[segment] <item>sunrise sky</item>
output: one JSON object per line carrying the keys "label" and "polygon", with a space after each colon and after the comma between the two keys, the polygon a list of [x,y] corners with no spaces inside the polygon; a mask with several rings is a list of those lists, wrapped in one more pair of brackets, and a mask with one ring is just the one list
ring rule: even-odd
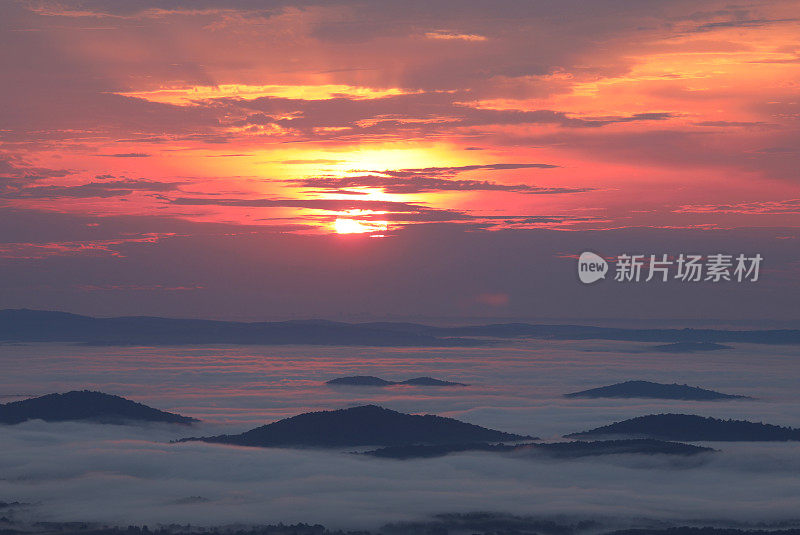
{"label": "sunrise sky", "polygon": [[[4,305],[103,314],[152,314],[259,319],[298,317],[372,318],[376,317],[657,318],[797,319],[800,290],[800,183],[800,4],[795,0],[730,3],[710,1],[413,1],[144,0],[135,1],[4,1],[0,7],[0,295]],[[676,253],[685,251],[765,254],[765,276],[758,288],[582,288],[576,282],[571,258],[582,251]],[[594,313],[575,302],[588,298]]]}

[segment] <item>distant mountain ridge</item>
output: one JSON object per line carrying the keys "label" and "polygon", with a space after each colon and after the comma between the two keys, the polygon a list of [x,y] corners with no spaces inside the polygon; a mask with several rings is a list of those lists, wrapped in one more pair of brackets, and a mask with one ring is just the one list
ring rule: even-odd
{"label": "distant mountain ridge", "polygon": [[196,419],[160,410],[114,395],[86,390],[82,391],[73,391],[62,394],[54,393],[39,397],[7,403],[0,405],[0,424],[11,425],[37,419],[50,422],[69,421],[89,421],[103,423],[154,422],[188,424],[199,421]]}
{"label": "distant mountain ridge", "polygon": [[280,345],[287,344],[377,346],[444,346],[475,345],[475,343],[436,337],[431,335],[399,332],[365,325],[318,321],[296,321],[251,323],[241,322],[151,317],[127,317],[97,318],[60,312],[0,309],[0,341],[27,342],[66,342],[102,345],[171,345],[204,344]]}
{"label": "distant mountain ridge", "polygon": [[426,376],[409,379],[402,381],[391,381],[373,376],[347,376],[332,379],[326,382],[326,384],[333,385],[362,386],[377,386],[379,387],[397,385],[428,386],[469,386],[467,384],[442,380]]}
{"label": "distant mountain ridge", "polygon": [[518,323],[452,327],[439,327],[408,323],[374,322],[353,324],[319,320],[268,322],[245,322],[149,317],[125,317],[97,318],[61,312],[20,309],[0,310],[0,341],[17,342],[60,342],[115,345],[247,344],[277,345],[288,344],[375,346],[419,346],[442,347],[486,345],[493,338],[523,338],[569,340],[610,340],[671,343],[682,342],[700,342],[705,343],[738,342],[766,344],[800,344],[800,330],[626,329],[570,325],[538,325]]}
{"label": "distant mountain ridge", "polygon": [[667,384],[638,380],[631,380],[606,386],[565,394],[564,397],[571,398],[644,398],[703,401],[739,399],[751,399],[746,396],[726,394],[693,386],[674,384]]}
{"label": "distant mountain ridge", "polygon": [[330,448],[356,446],[387,446],[417,444],[445,444],[463,442],[493,442],[526,440],[534,437],[502,432],[444,417],[429,415],[414,415],[402,413],[374,405],[365,405],[346,409],[305,413],[256,428],[237,435],[221,435],[209,437],[195,437],[182,439],[177,442],[197,441],[259,447],[323,447]]}
{"label": "distant mountain ridge", "polygon": [[643,437],[664,440],[691,441],[795,441],[800,440],[800,429],[739,420],[724,420],[694,415],[678,414],[657,414],[637,417],[586,431],[565,435],[565,438],[586,438],[610,436]]}

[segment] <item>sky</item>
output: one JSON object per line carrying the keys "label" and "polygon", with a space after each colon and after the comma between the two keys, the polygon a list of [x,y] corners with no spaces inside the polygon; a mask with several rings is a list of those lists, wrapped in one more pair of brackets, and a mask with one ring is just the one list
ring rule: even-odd
{"label": "sky", "polygon": [[[144,314],[257,320],[293,318],[459,320],[474,319],[780,322],[800,320],[800,183],[800,2],[773,0],[731,3],[711,1],[448,1],[112,0],[9,0],[0,7],[0,306],[65,310],[96,315]],[[579,284],[574,259],[586,249],[603,254],[760,253],[765,259],[758,283]]]}

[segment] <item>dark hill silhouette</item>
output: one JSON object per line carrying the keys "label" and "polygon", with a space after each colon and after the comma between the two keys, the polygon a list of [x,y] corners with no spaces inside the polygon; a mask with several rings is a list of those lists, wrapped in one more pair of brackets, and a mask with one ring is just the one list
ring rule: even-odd
{"label": "dark hill silhouette", "polygon": [[4,535],[134,535],[248,535],[396,535],[423,534],[524,535],[530,534],[555,535],[800,535],[800,528],[777,529],[773,526],[794,526],[795,522],[768,522],[765,529],[748,529],[684,526],[662,528],[669,523],[663,520],[658,522],[638,521],[634,523],[654,524],[660,527],[626,529],[611,531],[597,520],[564,518],[556,520],[540,516],[517,516],[504,513],[472,512],[437,514],[420,521],[405,521],[386,524],[374,531],[330,529],[318,524],[301,523],[291,524],[262,524],[251,526],[203,526],[172,524],[149,527],[145,525],[111,526],[99,523],[81,522],[26,521],[12,517],[3,521],[4,526],[0,531]]}
{"label": "dark hill silhouette", "polygon": [[746,529],[690,526],[678,526],[680,527],[660,528],[645,528],[618,530],[605,533],[604,535],[800,535],[800,529],[795,528],[789,529]]}
{"label": "dark hill silhouette", "polygon": [[581,441],[550,443],[530,443],[515,445],[474,443],[470,444],[391,446],[364,453],[377,457],[404,460],[408,459],[440,457],[451,453],[471,451],[481,451],[498,453],[517,452],[541,453],[555,458],[576,458],[590,456],[621,454],[650,454],[691,455],[714,451],[713,449],[686,444],[649,439],[628,439],[585,442]]}
{"label": "dark hill silhouette", "polygon": [[674,384],[665,384],[638,380],[634,380],[567,394],[563,396],[570,398],[649,398],[705,401],[731,399],[748,399],[747,396],[734,395],[726,394],[693,386]]}
{"label": "dark hill silhouette", "polygon": [[183,439],[179,441],[199,441],[247,446],[270,447],[292,446],[307,447],[337,447],[370,445],[379,446],[400,445],[420,443],[429,444],[443,444],[465,442],[491,442],[525,440],[533,438],[489,429],[448,418],[431,415],[409,415],[373,405],[366,405],[347,409],[305,413],[256,428],[241,434]]}
{"label": "dark hill silhouette", "polygon": [[741,342],[767,344],[800,344],[800,330],[747,330],[677,329],[629,329],[568,325],[537,325],[517,323],[453,327],[437,327],[408,323],[376,322],[351,324],[320,320],[272,322],[245,322],[149,317],[126,317],[96,318],[61,312],[20,309],[0,310],[0,341],[23,342],[66,342],[104,345],[252,344],[276,345],[291,344],[371,346],[477,346],[492,343],[485,338],[524,338],[570,340],[611,340],[670,343],[708,343]]}
{"label": "dark hill silhouette", "polygon": [[412,385],[417,386],[468,386],[467,384],[455,382],[445,381],[430,377],[418,377],[399,382],[398,384]]}
{"label": "dark hill silhouette", "polygon": [[349,376],[332,379],[326,382],[326,384],[335,385],[362,386],[380,386],[402,385],[425,386],[469,386],[465,384],[441,380],[430,377],[422,377],[414,378],[403,381],[390,381],[374,376]]}
{"label": "dark hill silhouette", "polygon": [[657,345],[649,348],[660,352],[679,353],[699,352],[708,351],[712,351],[732,349],[730,346],[712,342],[676,342],[669,344]]}
{"label": "dark hill silhouette", "polygon": [[81,420],[108,423],[145,422],[158,422],[188,424],[199,420],[152,408],[118,396],[86,390],[82,391],[73,391],[62,394],[56,393],[0,405],[0,424],[17,424],[29,420],[39,419],[50,422]]}
{"label": "dark hill silhouette", "polygon": [[643,416],[610,424],[587,431],[565,435],[566,438],[581,438],[607,436],[619,436],[644,437],[665,440],[692,441],[791,441],[800,440],[800,429],[791,428],[739,420],[724,420],[693,415],[677,414],[659,414]]}
{"label": "dark hill silhouette", "polygon": [[326,384],[335,385],[362,386],[387,386],[396,384],[395,382],[386,380],[373,376],[350,376],[346,377],[343,377],[332,379],[326,382]]}

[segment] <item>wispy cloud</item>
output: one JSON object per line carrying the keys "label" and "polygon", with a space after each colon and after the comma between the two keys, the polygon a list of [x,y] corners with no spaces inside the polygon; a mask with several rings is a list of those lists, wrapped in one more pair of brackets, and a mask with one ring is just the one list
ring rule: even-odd
{"label": "wispy cloud", "polygon": [[429,39],[451,41],[457,41],[478,42],[487,41],[487,37],[479,34],[469,33],[462,33],[453,31],[438,30],[424,33],[425,38]]}
{"label": "wispy cloud", "polygon": [[[350,194],[358,192],[349,191],[345,188],[381,188],[385,193],[398,194],[414,194],[441,191],[501,191],[526,194],[548,194],[577,193],[590,191],[594,188],[557,187],[539,186],[527,184],[508,184],[476,179],[452,179],[463,172],[532,169],[557,169],[558,165],[535,163],[499,163],[497,164],[483,164],[443,167],[435,167],[386,170],[372,170],[362,171],[368,174],[356,174],[348,176],[319,176],[286,180],[287,184],[330,192]],[[358,173],[362,170],[352,170],[351,173]]]}
{"label": "wispy cloud", "polygon": [[15,188],[9,187],[4,190],[0,189],[0,197],[11,199],[48,199],[71,198],[99,198],[122,197],[129,195],[135,192],[152,193],[160,193],[178,190],[182,182],[164,182],[136,179],[124,179],[65,186],[56,185],[42,186],[27,186]]}

